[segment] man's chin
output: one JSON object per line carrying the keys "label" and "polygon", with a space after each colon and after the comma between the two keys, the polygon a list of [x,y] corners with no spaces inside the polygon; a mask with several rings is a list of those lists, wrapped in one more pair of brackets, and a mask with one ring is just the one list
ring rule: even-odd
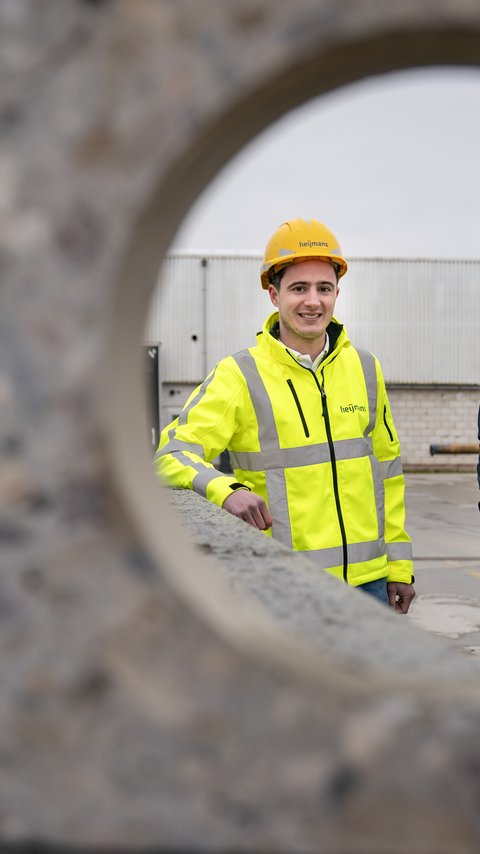
{"label": "man's chin", "polygon": [[324,335],[326,329],[316,330],[310,329],[301,329],[296,332],[302,338],[310,340],[320,338]]}

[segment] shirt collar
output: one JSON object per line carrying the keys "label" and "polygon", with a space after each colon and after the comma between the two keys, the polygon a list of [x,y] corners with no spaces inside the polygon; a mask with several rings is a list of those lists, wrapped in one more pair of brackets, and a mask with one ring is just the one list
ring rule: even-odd
{"label": "shirt collar", "polygon": [[299,364],[312,370],[315,372],[320,364],[329,352],[329,337],[327,332],[325,332],[325,345],[323,350],[313,361],[309,354],[303,354],[290,348],[285,345],[278,339],[281,344],[291,353]]}

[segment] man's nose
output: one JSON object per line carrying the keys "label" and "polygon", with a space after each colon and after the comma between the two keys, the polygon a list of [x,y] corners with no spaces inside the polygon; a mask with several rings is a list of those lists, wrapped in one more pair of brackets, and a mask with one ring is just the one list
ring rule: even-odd
{"label": "man's nose", "polygon": [[306,294],[305,301],[308,305],[318,306],[320,301],[320,296],[316,288],[313,287],[308,290]]}

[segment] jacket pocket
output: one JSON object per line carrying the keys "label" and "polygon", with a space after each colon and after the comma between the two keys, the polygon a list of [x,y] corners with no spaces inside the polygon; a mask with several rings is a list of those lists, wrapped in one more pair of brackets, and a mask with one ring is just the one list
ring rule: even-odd
{"label": "jacket pocket", "polygon": [[308,438],[310,434],[308,428],[301,406],[300,402],[293,384],[292,380],[288,378],[287,383],[290,389],[298,411],[301,420],[305,435]]}
{"label": "jacket pocket", "polygon": [[394,440],[393,435],[388,423],[386,413],[386,405],[384,405],[383,415],[383,419],[385,427],[387,431],[391,442],[395,441]]}

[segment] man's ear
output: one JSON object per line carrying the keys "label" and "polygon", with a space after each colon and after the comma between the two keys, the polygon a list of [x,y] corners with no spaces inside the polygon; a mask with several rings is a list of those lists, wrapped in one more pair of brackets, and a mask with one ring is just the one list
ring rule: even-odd
{"label": "man's ear", "polygon": [[270,284],[268,288],[268,292],[272,303],[275,307],[278,307],[278,292],[274,285]]}

